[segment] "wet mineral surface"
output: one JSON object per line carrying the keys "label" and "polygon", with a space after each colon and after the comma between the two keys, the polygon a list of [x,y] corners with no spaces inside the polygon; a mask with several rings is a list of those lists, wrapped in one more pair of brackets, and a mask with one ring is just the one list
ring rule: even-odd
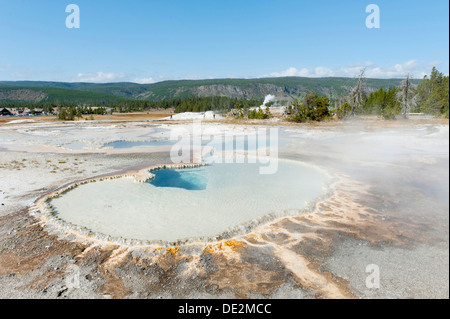
{"label": "wet mineral surface", "polygon": [[[401,121],[397,122],[357,121],[313,126],[280,126],[280,137],[285,140],[278,156],[316,165],[330,172],[336,179],[329,194],[303,215],[282,217],[256,226],[246,233],[214,241],[171,245],[134,245],[81,238],[68,227],[64,232],[55,230],[30,209],[37,198],[53,191],[62,185],[86,178],[118,174],[170,161],[167,152],[141,152],[109,154],[90,152],[61,153],[4,149],[2,144],[0,163],[0,254],[0,298],[329,298],[448,298],[449,248],[448,220],[449,200],[449,137],[448,124],[432,121]],[[379,268],[379,286],[374,288],[367,284],[370,264]],[[141,134],[142,127],[114,128],[114,134],[123,135]],[[37,139],[35,149],[43,142]],[[31,135],[28,143],[35,140]]]}

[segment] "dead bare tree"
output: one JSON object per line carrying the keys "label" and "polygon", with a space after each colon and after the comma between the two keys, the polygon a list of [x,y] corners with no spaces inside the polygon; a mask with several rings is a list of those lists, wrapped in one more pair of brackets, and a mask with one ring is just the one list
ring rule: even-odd
{"label": "dead bare tree", "polygon": [[400,83],[400,89],[397,96],[400,101],[401,101],[402,105],[402,114],[403,118],[407,119],[412,108],[417,104],[416,91],[417,86],[412,83],[411,82],[410,78],[410,74],[407,74],[405,79]]}
{"label": "dead bare tree", "polygon": [[401,84],[402,99],[403,105],[403,116],[406,120],[408,118],[409,110],[408,99],[409,91],[410,87],[409,74],[408,74]]}
{"label": "dead bare tree", "polygon": [[365,73],[365,69],[364,67],[361,71],[356,87],[353,89],[349,97],[349,103],[350,103],[352,107],[351,116],[355,117],[356,111],[358,108],[361,112],[365,99],[365,94],[364,90],[365,84],[364,77]]}
{"label": "dead bare tree", "polygon": [[415,100],[416,101],[414,92],[415,86],[411,83],[410,78],[410,74],[407,74],[406,77],[401,83],[399,92],[403,107],[403,111],[402,114],[405,119],[407,119],[411,109],[415,104]]}

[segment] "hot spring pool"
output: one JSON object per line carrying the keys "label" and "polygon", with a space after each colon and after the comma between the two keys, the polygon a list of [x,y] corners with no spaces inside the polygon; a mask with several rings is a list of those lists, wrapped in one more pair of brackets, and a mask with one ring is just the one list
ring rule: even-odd
{"label": "hot spring pool", "polygon": [[318,169],[298,163],[280,162],[278,172],[272,175],[260,175],[258,164],[220,164],[192,169],[172,170],[162,170],[154,172],[157,177],[148,183],[135,183],[133,179],[125,178],[84,184],[50,201],[61,219],[103,234],[123,238],[153,241],[158,240],[171,242],[184,239],[216,236],[235,227],[270,213],[301,209],[305,207],[306,201],[314,199],[323,193],[327,176]]}

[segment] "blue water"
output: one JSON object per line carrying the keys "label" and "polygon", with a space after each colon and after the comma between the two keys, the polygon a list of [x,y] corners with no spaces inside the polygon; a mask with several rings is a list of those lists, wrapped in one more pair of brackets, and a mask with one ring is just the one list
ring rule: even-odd
{"label": "blue water", "polygon": [[62,146],[64,147],[64,148],[72,150],[83,150],[87,144],[88,143],[80,142],[72,142],[74,143],[70,143]]}
{"label": "blue water", "polygon": [[[158,141],[118,141],[110,142],[103,145],[103,147],[111,147],[115,149],[124,149],[141,146],[148,146],[152,147],[163,146],[170,146],[179,143],[178,141],[166,140],[162,140]],[[217,149],[226,150],[227,146],[235,150],[248,151],[249,147],[249,143],[248,138],[240,137],[235,137],[229,145],[227,145],[228,141],[220,141],[202,140],[201,143],[202,147],[207,145],[212,146]],[[285,146],[288,143],[284,140],[279,139],[279,147]],[[256,147],[261,148],[268,147],[269,145],[267,140],[267,144],[261,145],[260,146],[258,142]]]}
{"label": "blue water", "polygon": [[201,168],[191,169],[177,170],[169,169],[161,170],[153,172],[156,177],[151,181],[149,183],[157,187],[165,187],[180,188],[188,190],[205,190],[207,186],[208,182],[207,171]]}
{"label": "blue water", "polygon": [[155,171],[156,178],[148,183],[135,183],[132,179],[124,178],[85,184],[51,200],[53,205],[61,218],[76,225],[86,227],[93,231],[117,237],[139,239],[173,241],[192,237],[215,236],[226,230],[273,212],[281,214],[290,210],[297,210],[305,207],[306,201],[315,198],[323,192],[323,183],[328,179],[324,174],[310,167],[288,162],[280,162],[277,173],[270,175],[259,174],[259,164],[215,164],[198,168],[179,170],[163,170]]}
{"label": "blue water", "polygon": [[137,142],[125,141],[116,141],[105,144],[104,147],[111,147],[115,149],[123,149],[135,147],[140,146],[163,146],[172,145],[176,142],[164,140],[162,141],[141,141]]}

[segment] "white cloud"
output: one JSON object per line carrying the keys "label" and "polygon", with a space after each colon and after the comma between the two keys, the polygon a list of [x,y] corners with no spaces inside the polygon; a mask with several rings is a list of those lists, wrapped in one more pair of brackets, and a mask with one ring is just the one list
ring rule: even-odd
{"label": "white cloud", "polygon": [[96,72],[94,73],[78,73],[76,79],[73,81],[82,82],[90,82],[99,83],[114,82],[119,80],[123,80],[125,76],[121,73],[117,74],[118,73],[112,73]]}
{"label": "white cloud", "polygon": [[150,77],[148,78],[135,78],[132,82],[140,84],[151,84],[156,82],[159,81],[155,79]]}
{"label": "white cloud", "polygon": [[189,80],[210,79],[214,79],[214,77],[205,77],[205,78],[197,76],[188,76],[190,75],[182,77],[181,76],[173,77],[159,76],[155,78],[156,77],[152,77],[136,78],[132,79],[131,82],[142,84],[150,84],[159,82],[163,81],[174,80]]}
{"label": "white cloud", "polygon": [[291,67],[284,71],[280,72],[275,72],[265,76],[278,77],[290,76],[309,77],[354,77],[360,74],[360,71],[364,68],[366,69],[365,74],[367,78],[400,78],[409,74],[413,77],[418,78],[422,78],[425,74],[429,73],[431,68],[427,65],[425,65],[416,60],[411,60],[404,63],[388,67],[384,67],[376,66],[373,62],[369,61],[364,63],[355,64],[342,68],[328,68],[323,66],[319,66],[314,68],[306,68],[298,69],[294,67]]}
{"label": "white cloud", "polygon": [[188,79],[191,77],[187,77],[171,78],[162,76],[154,77],[137,77],[135,75],[119,73],[92,72],[94,73],[78,73],[76,77],[72,77],[69,82],[79,82],[98,83],[121,82],[131,82],[141,84],[150,84],[162,81],[174,79]]}

